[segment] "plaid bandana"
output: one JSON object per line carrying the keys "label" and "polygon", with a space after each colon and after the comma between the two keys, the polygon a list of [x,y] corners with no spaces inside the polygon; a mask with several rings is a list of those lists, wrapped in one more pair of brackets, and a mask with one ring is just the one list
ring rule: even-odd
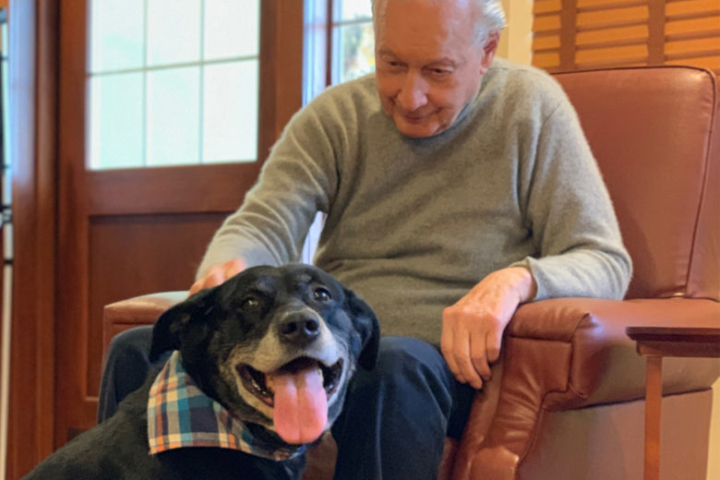
{"label": "plaid bandana", "polygon": [[171,356],[151,387],[147,409],[148,429],[148,437],[151,455],[173,449],[191,447],[214,447],[234,449],[257,456],[281,462],[305,452],[305,445],[294,448],[283,448],[271,447],[254,436],[249,428],[217,402],[203,393],[197,386],[183,368],[179,351],[175,351]]}

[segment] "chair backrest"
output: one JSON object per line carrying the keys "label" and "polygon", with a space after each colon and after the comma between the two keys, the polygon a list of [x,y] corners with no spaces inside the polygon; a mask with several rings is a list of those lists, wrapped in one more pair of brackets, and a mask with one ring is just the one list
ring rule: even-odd
{"label": "chair backrest", "polygon": [[692,67],[639,67],[556,74],[556,78],[564,88],[575,108],[613,200],[625,243],[634,262],[634,275],[626,298],[682,297],[720,299],[720,115],[716,80],[712,72]]}

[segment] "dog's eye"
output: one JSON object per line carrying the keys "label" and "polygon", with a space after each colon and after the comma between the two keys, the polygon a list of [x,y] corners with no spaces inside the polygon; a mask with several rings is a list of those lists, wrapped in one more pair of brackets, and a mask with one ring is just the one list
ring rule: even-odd
{"label": "dog's eye", "polygon": [[328,290],[322,287],[321,287],[314,289],[314,296],[315,300],[322,302],[326,302],[331,300],[331,296]]}
{"label": "dog's eye", "polygon": [[249,296],[244,299],[241,304],[241,308],[244,310],[254,310],[260,307],[260,303],[258,299],[257,298],[253,296]]}

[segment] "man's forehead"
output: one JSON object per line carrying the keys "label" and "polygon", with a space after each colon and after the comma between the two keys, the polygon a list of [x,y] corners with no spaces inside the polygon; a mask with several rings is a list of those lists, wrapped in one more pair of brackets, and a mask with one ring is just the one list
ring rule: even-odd
{"label": "man's forehead", "polygon": [[386,5],[391,2],[400,3],[402,2],[409,3],[413,1],[421,1],[425,3],[437,5],[438,4],[454,4],[463,7],[470,5],[472,2],[472,0],[373,0],[375,10],[376,9],[380,9]]}
{"label": "man's forehead", "polygon": [[[373,7],[373,15],[377,18],[382,17],[390,4],[403,8],[408,8],[412,6],[419,6],[428,5],[445,9],[449,9],[467,13],[474,9],[475,5],[473,0],[375,0]],[[407,13],[411,13],[409,10]]]}
{"label": "man's forehead", "polygon": [[[423,59],[424,63],[436,65],[440,65],[457,66],[462,64],[462,58],[458,55],[453,56],[447,55],[442,55],[434,56],[430,55]],[[380,58],[399,58],[403,56],[402,53],[397,53],[392,49],[388,47],[380,47],[377,52]]]}
{"label": "man's forehead", "polygon": [[423,52],[423,56],[427,56],[426,60],[437,60],[443,58],[455,58],[457,50],[468,46],[472,43],[475,16],[461,5],[464,0],[437,0],[437,4],[432,4],[430,0],[383,0],[386,4],[376,12],[376,39],[378,51],[387,50],[398,56]]}

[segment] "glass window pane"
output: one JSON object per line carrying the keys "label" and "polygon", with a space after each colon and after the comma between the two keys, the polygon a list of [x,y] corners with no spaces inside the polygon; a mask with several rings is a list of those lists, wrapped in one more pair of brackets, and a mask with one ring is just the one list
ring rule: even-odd
{"label": "glass window pane", "polygon": [[90,80],[90,119],[89,138],[90,166],[94,169],[133,167],[141,166],[143,162],[142,144],[143,140],[143,75],[139,73],[130,73],[95,77]]}
{"label": "glass window pane", "polygon": [[177,165],[235,161],[255,161],[257,156],[260,0],[86,0],[89,6],[89,49],[88,161],[90,169]]}
{"label": "glass window pane", "polygon": [[90,14],[90,36],[91,40],[90,71],[97,72],[142,67],[144,62],[143,57],[143,36],[144,0],[103,0],[89,2]]}
{"label": "glass window pane", "polygon": [[201,4],[200,0],[152,0],[147,2],[148,14],[148,21],[147,58],[149,66],[164,65],[182,62],[197,62],[200,58],[200,40]]}
{"label": "glass window pane", "polygon": [[0,28],[1,30],[1,41],[0,48],[1,54],[3,59],[7,59],[8,53],[8,33],[7,22],[3,22]]}
{"label": "glass window pane", "polygon": [[205,33],[204,54],[205,60],[243,56],[257,56],[259,52],[259,22],[260,16],[259,9],[260,0],[205,0],[204,29]]}
{"label": "glass window pane", "polygon": [[257,158],[258,72],[259,64],[257,60],[250,60],[206,67],[204,81],[204,117],[203,130],[204,162],[243,161],[253,161]]}
{"label": "glass window pane", "polygon": [[335,21],[343,21],[367,18],[371,18],[372,14],[372,4],[371,0],[335,0],[334,10],[335,14]]}
{"label": "glass window pane", "polygon": [[147,164],[150,166],[199,163],[199,113],[200,67],[188,67],[147,72],[147,97],[148,101],[147,122]]}
{"label": "glass window pane", "polygon": [[334,42],[333,83],[340,83],[351,80],[372,72],[375,68],[374,45],[374,35],[372,23],[353,24],[336,27]]}

